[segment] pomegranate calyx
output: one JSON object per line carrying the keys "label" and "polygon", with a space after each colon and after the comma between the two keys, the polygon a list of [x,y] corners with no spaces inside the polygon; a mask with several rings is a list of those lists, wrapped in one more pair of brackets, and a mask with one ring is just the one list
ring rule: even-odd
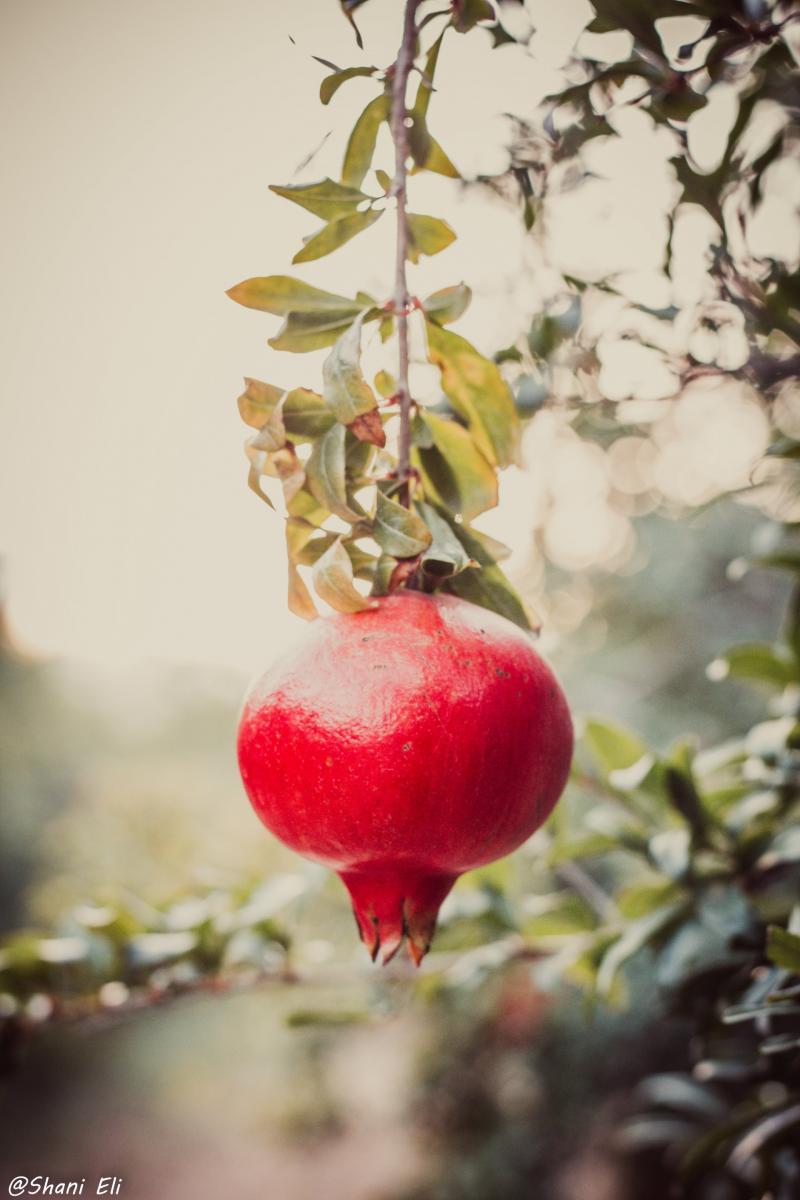
{"label": "pomegranate calyx", "polygon": [[417,967],[430,947],[440,906],[458,876],[425,869],[392,864],[371,864],[356,869],[339,871],[340,875],[350,894],[359,933],[373,961],[379,956],[385,966],[396,954],[406,939],[410,957]]}

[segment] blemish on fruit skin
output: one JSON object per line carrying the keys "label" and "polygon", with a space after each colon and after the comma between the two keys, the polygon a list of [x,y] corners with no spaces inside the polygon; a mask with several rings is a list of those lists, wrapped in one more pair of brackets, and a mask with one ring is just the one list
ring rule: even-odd
{"label": "blemish on fruit skin", "polygon": [[404,752],[408,752],[411,748],[411,742],[407,742],[402,745],[402,751]]}
{"label": "blemish on fruit skin", "polygon": [[327,758],[326,756],[325,763],[326,767],[332,767],[334,763],[334,761],[332,757],[328,756]]}

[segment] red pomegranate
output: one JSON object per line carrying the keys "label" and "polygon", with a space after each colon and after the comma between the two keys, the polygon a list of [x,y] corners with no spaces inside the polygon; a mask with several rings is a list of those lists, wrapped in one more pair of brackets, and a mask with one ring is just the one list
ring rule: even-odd
{"label": "red pomegranate", "polygon": [[508,854],[532,834],[550,813],[565,785],[574,738],[568,707],[556,679],[523,632],[504,618],[452,596],[402,590],[357,614],[332,616],[313,622],[303,643],[266,672],[247,697],[239,730],[239,765],[247,793],[259,817],[278,838],[294,850],[337,871],[350,892],[360,934],[374,959],[380,950],[386,963],[407,936],[411,955],[417,965],[430,946],[439,907],[460,874]]}

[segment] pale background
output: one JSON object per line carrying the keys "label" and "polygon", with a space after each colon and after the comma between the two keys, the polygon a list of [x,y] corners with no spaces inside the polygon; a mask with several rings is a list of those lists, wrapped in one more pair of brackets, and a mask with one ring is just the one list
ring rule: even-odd
{"label": "pale background", "polygon": [[[338,174],[344,132],[375,89],[371,81],[355,80],[325,110],[316,97],[324,69],[310,58],[315,52],[342,65],[390,62],[396,51],[399,2],[374,0],[358,12],[367,50],[362,55],[334,0],[287,3],[270,0],[3,0],[0,36],[0,115],[3,143],[1,313],[2,438],[0,546],[11,629],[29,650],[113,664],[152,659],[210,662],[255,670],[298,624],[286,609],[282,525],[247,491],[236,397],[245,373],[281,384],[319,386],[319,356],[281,355],[265,346],[278,321],[233,306],[223,291],[249,274],[283,273],[315,219],[268,192],[267,184]],[[584,0],[528,3],[534,64],[519,46],[490,52],[488,35],[448,36],[431,113],[432,129],[465,174],[496,170],[505,162],[506,111],[527,112],[558,83],[558,72],[590,10]],[[439,178],[413,180],[412,207],[446,214],[460,236],[455,245],[416,271],[411,286],[422,294],[466,277],[478,295],[461,328],[489,352],[510,339],[529,317],[538,282],[520,278],[520,263],[531,257],[516,214]],[[668,166],[669,138],[634,120],[596,196],[561,204],[552,239],[566,264],[591,252],[645,277],[660,265],[665,227],[662,213],[674,186]],[[294,272],[320,286],[389,293],[391,223],[387,218],[353,245]],[[519,550],[525,547],[532,496],[521,479],[506,481],[503,504],[487,525]],[[301,177],[296,168],[332,129],[334,133]]]}

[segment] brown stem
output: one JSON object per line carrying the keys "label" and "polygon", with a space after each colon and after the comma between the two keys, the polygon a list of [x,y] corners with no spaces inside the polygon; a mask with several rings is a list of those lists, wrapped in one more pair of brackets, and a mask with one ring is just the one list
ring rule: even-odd
{"label": "brown stem", "polygon": [[406,99],[407,83],[414,61],[416,37],[415,15],[420,0],[406,0],[402,40],[395,64],[392,82],[390,129],[395,149],[395,173],[392,189],[396,202],[397,222],[395,276],[393,303],[399,343],[398,384],[397,390],[400,412],[400,427],[398,457],[398,477],[401,482],[398,498],[407,508],[410,504],[409,476],[410,472],[410,421],[411,401],[408,378],[409,363],[408,318],[409,297],[406,274],[406,263],[408,248],[408,229],[406,211],[407,160],[409,154]]}

